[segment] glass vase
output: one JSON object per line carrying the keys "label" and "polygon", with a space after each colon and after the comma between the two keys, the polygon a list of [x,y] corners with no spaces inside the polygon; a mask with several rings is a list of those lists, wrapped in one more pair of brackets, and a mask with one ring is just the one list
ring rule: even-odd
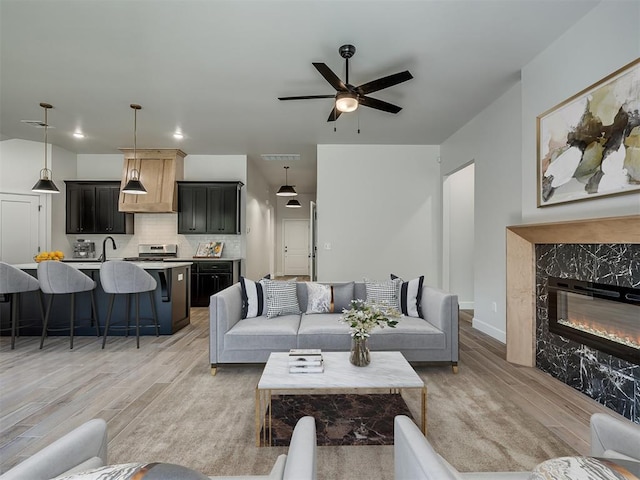
{"label": "glass vase", "polygon": [[368,339],[361,337],[352,337],[351,349],[350,356],[350,361],[353,365],[357,366],[362,367],[369,365],[370,361],[370,353],[368,345]]}

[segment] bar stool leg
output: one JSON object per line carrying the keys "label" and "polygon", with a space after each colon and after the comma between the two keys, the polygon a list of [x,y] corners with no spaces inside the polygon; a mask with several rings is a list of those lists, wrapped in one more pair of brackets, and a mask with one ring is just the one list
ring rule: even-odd
{"label": "bar stool leg", "polygon": [[159,337],[159,326],[157,318],[157,312],[155,303],[154,298],[154,294],[153,290],[148,292],[150,300],[153,319],[155,327],[156,335],[156,337]]}
{"label": "bar stool leg", "polygon": [[75,327],[74,323],[75,317],[75,293],[71,293],[70,308],[71,315],[70,320],[70,349],[73,349],[74,331]]}
{"label": "bar stool leg", "polygon": [[54,295],[51,295],[46,309],[46,312],[44,320],[43,328],[41,337],[40,348],[41,350],[43,347],[44,341],[47,331],[48,322],[50,315],[51,312]]}
{"label": "bar stool leg", "polygon": [[19,293],[10,293],[9,296],[10,307],[11,327],[11,349],[13,350],[15,347],[15,343],[16,331],[18,319],[19,311],[18,307],[19,299]]}
{"label": "bar stool leg", "polygon": [[126,315],[127,323],[126,325],[127,327],[125,331],[125,336],[128,337],[129,335],[130,323],[130,319],[131,299],[131,294],[127,292],[126,297]]}
{"label": "bar stool leg", "polygon": [[99,337],[100,333],[99,318],[95,300],[94,290],[90,290],[91,300],[91,308],[92,312],[91,314],[92,318],[95,322],[97,337]]}
{"label": "bar stool leg", "polygon": [[115,294],[111,294],[110,297],[107,316],[106,320],[104,333],[102,345],[102,349],[106,348],[105,347],[109,329],[113,306],[115,298]]}
{"label": "bar stool leg", "polygon": [[140,327],[139,324],[139,293],[135,293],[135,304],[136,312],[135,310],[136,318],[136,338],[137,348],[139,348]]}

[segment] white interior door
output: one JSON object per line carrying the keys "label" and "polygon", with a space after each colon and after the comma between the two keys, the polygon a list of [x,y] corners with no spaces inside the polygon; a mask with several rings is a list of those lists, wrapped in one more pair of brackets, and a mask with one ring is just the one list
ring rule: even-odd
{"label": "white interior door", "polygon": [[309,275],[309,220],[305,219],[283,219],[284,256],[284,275]]}
{"label": "white interior door", "polygon": [[11,264],[28,263],[33,262],[33,256],[39,252],[40,232],[40,195],[0,194],[0,260]]}

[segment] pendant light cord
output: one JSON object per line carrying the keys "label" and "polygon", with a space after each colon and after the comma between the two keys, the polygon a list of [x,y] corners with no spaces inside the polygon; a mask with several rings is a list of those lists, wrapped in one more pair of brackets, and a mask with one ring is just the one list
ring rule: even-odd
{"label": "pendant light cord", "polygon": [[47,171],[48,167],[47,159],[48,155],[47,149],[48,135],[48,108],[44,107],[45,112],[44,139],[44,146],[45,152],[44,156],[45,160],[45,173],[46,174],[48,179]]}

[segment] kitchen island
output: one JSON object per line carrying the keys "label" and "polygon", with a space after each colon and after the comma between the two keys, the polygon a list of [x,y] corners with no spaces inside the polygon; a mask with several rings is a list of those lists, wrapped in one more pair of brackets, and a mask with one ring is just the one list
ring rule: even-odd
{"label": "kitchen island", "polygon": [[[141,267],[153,276],[157,283],[154,297],[160,328],[160,334],[167,335],[173,334],[190,323],[191,262],[150,262],[131,262]],[[100,283],[100,262],[70,262],[69,265],[80,270],[92,278],[97,284],[95,294],[101,333],[103,333],[108,308],[109,294],[105,293]],[[56,298],[53,303],[50,321],[50,326],[65,326],[69,324],[70,302],[68,298]],[[23,294],[20,307],[21,318],[40,319],[37,292]],[[76,294],[76,305],[77,319],[89,318],[90,306],[90,297],[88,293]],[[125,295],[117,295],[111,323],[120,322],[126,318]],[[152,318],[147,294],[140,296],[140,318]],[[40,335],[42,331],[41,321],[32,326],[21,328],[20,335]],[[15,264],[14,266],[37,278],[37,263]],[[8,327],[9,311],[8,303],[0,303],[2,328]],[[95,335],[95,327],[82,327],[76,329],[74,335]],[[154,328],[141,328],[141,335],[155,335]],[[131,300],[131,314],[132,324],[135,324],[135,301]],[[109,335],[125,335],[125,330],[110,330]],[[68,334],[68,331],[61,330],[61,335]],[[129,334],[135,334],[133,330]]]}

